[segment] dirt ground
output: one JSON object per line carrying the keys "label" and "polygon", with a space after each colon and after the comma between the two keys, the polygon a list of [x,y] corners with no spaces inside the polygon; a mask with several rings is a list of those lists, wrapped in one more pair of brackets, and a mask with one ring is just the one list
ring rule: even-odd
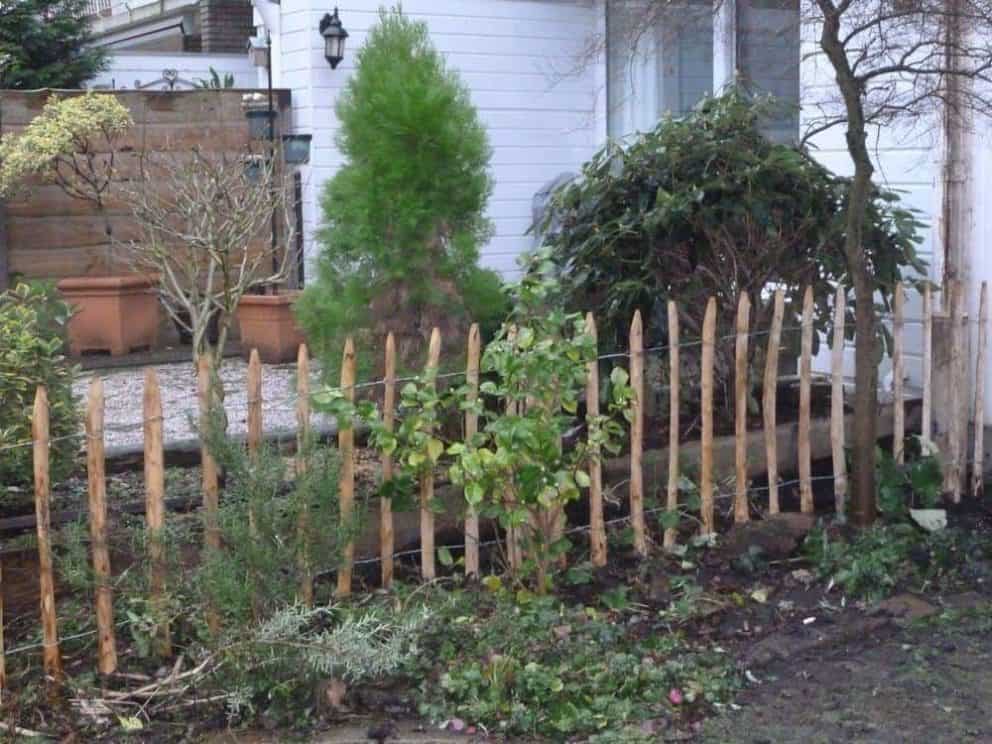
{"label": "dirt ground", "polygon": [[924,620],[903,623],[893,621],[849,642],[794,657],[780,659],[754,676],[756,681],[737,698],[738,709],[705,722],[699,740],[706,742],[736,742],[758,744],[850,742],[879,744],[913,742],[992,742],[992,722],[987,713],[992,696],[992,604],[977,594],[968,594],[946,599],[947,607]]}

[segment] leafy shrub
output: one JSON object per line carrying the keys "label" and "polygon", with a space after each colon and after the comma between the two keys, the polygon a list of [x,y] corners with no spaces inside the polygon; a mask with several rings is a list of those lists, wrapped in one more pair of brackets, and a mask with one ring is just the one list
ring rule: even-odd
{"label": "leafy shrub", "polygon": [[878,448],[876,456],[877,462],[877,473],[876,484],[878,509],[888,518],[906,517],[910,508],[931,508],[935,506],[943,488],[943,469],[934,443],[915,436],[907,440],[908,445],[903,464],[899,464],[888,451]]}
{"label": "leafy shrub", "polygon": [[356,69],[335,107],[341,125],[338,144],[347,161],[325,187],[322,204],[325,227],[319,237],[322,245],[317,281],[306,290],[297,308],[309,340],[324,354],[339,355],[344,335],[367,332],[370,339],[359,347],[379,349],[388,330],[394,331],[401,365],[419,366],[425,341],[433,326],[441,327],[446,338],[457,338],[467,328],[470,310],[479,311],[468,295],[484,286],[487,301],[496,301],[495,276],[476,267],[480,247],[491,231],[483,212],[492,187],[488,170],[491,154],[485,130],[456,71],[450,69],[431,43],[426,23],[411,20],[398,11],[383,11],[357,56]]}
{"label": "leafy shrub", "polygon": [[503,597],[471,595],[455,597],[444,613],[450,622],[435,622],[421,634],[421,666],[410,671],[424,677],[428,668],[440,673],[440,685],[432,680],[420,684],[421,713],[437,721],[456,717],[504,735],[528,735],[559,741],[617,730],[646,719],[678,716],[681,712],[668,702],[670,691],[676,688],[684,697],[684,709],[695,710],[726,701],[738,683],[728,659],[711,652],[700,652],[669,631],[648,635],[631,633],[626,623],[590,608],[565,606],[552,597],[536,598],[519,605]]}
{"label": "leafy shrub", "polygon": [[[0,295],[0,337],[4,338],[0,350],[0,447],[30,442],[33,403],[38,385],[46,387],[50,409],[51,459],[51,476],[54,481],[63,478],[72,468],[80,442],[73,438],[64,438],[79,431],[80,417],[71,387],[78,370],[63,354],[65,326],[72,314],[70,306],[56,297],[42,285],[22,284]],[[26,486],[33,481],[32,447],[24,446],[0,451],[0,484]]]}
{"label": "leafy shrub", "polygon": [[[751,328],[767,329],[772,314],[770,284],[783,288],[786,296],[786,328],[797,324],[805,284],[814,288],[816,329],[828,330],[835,285],[849,283],[843,250],[844,206],[849,182],[832,174],[803,150],[770,142],[759,131],[765,104],[752,101],[743,91],[733,90],[705,101],[682,119],[664,118],[653,131],[639,135],[628,143],[610,142],[583,167],[581,177],[557,190],[541,224],[537,226],[567,284],[569,307],[595,311],[605,345],[624,349],[633,310],[644,313],[649,344],[664,344],[667,332],[666,300],[677,300],[684,338],[699,338],[707,299],[718,298],[718,328],[730,333],[740,292],[747,291],[752,302]],[[894,194],[877,190],[870,206],[865,245],[874,281],[884,300],[905,269],[923,270],[915,251],[920,225],[911,211],[900,207]],[[733,375],[733,344],[716,344],[717,375],[727,379]],[[758,354],[765,344],[751,344],[750,354]],[[794,344],[797,334],[785,334],[782,340]]]}
{"label": "leafy shrub", "polygon": [[[253,458],[240,443],[223,435],[221,417],[211,417],[211,430],[207,435],[209,449],[225,473],[225,498],[219,514],[219,524],[224,546],[223,550],[208,552],[201,565],[197,581],[201,603],[210,603],[217,609],[225,626],[237,633],[248,623],[270,615],[295,602],[301,579],[299,558],[305,543],[311,564],[325,570],[337,567],[345,537],[356,529],[357,523],[342,529],[338,504],[338,458],[335,450],[314,444],[308,446],[305,453],[305,467],[291,481],[288,477],[286,460],[270,446],[263,446]],[[305,534],[299,530],[301,513],[307,513]]]}

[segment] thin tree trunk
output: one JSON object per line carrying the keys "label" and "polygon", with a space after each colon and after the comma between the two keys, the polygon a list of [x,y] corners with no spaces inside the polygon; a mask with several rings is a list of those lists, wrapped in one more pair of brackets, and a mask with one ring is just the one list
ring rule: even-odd
{"label": "thin tree trunk", "polygon": [[846,145],[855,167],[848,197],[846,219],[845,254],[854,290],[855,308],[855,384],[854,409],[860,413],[856,418],[852,454],[852,522],[862,526],[870,525],[876,517],[875,492],[875,467],[877,388],[876,319],[874,305],[874,285],[869,275],[863,243],[865,216],[871,195],[871,182],[873,167],[867,145],[867,134],[861,87],[852,69],[840,36],[842,10],[838,10],[830,0],[817,0],[824,15],[820,44],[834,69],[847,114]]}

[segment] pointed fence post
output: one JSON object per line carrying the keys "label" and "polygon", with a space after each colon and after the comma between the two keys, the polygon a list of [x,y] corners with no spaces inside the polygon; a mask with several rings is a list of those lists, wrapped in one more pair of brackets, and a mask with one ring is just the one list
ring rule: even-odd
{"label": "pointed fence post", "polygon": [[117,670],[117,662],[113,616],[112,577],[106,527],[106,492],[104,438],[104,393],[101,378],[94,376],[89,387],[85,427],[87,440],[88,505],[92,560],[96,590],[95,602],[98,648],[98,671],[107,676]]}
{"label": "pointed fence post", "polygon": [[[604,567],[607,562],[607,538],[605,526],[602,486],[602,470],[601,453],[598,444],[590,443],[588,450],[588,473],[590,481],[589,491],[590,513],[590,560],[595,567]],[[597,329],[593,314],[589,311],[585,318],[585,333],[591,338],[594,349],[594,358],[586,364],[586,400],[587,420],[592,421],[600,416],[600,394]]]}
{"label": "pointed fence post", "polygon": [[[253,348],[250,353],[247,371],[246,389],[247,405],[247,446],[251,463],[257,463],[261,447],[263,426],[262,415],[262,371],[260,359],[257,349]],[[253,503],[249,503],[248,508],[249,523],[252,536],[257,534],[257,521]]]}
{"label": "pointed fence post", "polygon": [[[421,537],[421,574],[423,579],[429,581],[436,577],[435,558],[435,522],[433,509],[434,491],[434,463],[428,460],[427,468],[420,476],[420,515]],[[430,340],[425,374],[431,381],[425,384],[429,387],[435,387],[433,375],[437,373],[441,348],[441,337],[439,328],[433,328]],[[433,436],[433,431],[427,432],[429,436]]]}
{"label": "pointed fence post", "polygon": [[777,392],[782,329],[784,313],[784,291],[778,288],[774,295],[773,314],[769,333],[765,363],[762,400],[763,423],[768,486],[769,512],[776,515],[780,510],[778,476],[777,432]]}
{"label": "pointed fence post", "polygon": [[707,303],[703,324],[701,358],[701,461],[700,486],[702,535],[709,535],[715,533],[713,472],[713,396],[716,312],[716,298],[710,297]]}
{"label": "pointed fence post", "polygon": [[904,301],[905,294],[902,282],[898,282],[894,288],[893,309],[893,343],[892,360],[893,382],[893,455],[895,462],[903,464],[905,457],[905,424],[904,391]]}
{"label": "pointed fence post", "polygon": [[633,409],[630,436],[630,505],[631,521],[634,537],[634,549],[641,556],[646,556],[648,551],[644,509],[643,463],[644,405],[645,386],[644,380],[643,326],[640,310],[635,310],[629,333],[630,367],[630,384],[633,391]]}
{"label": "pointed fence post", "polygon": [[952,280],[948,282],[950,315],[952,326],[951,358],[950,365],[952,383],[951,388],[951,415],[947,416],[949,445],[948,464],[945,470],[945,491],[950,491],[953,503],[960,503],[962,487],[962,462],[964,455],[964,449],[961,441],[968,427],[960,420],[964,407],[964,394],[961,370],[966,368],[966,348],[964,324],[965,318],[965,306],[961,280]]}
{"label": "pointed fence post", "polygon": [[747,489],[748,474],[747,469],[747,454],[748,370],[748,340],[751,302],[746,292],[742,292],[739,299],[736,322],[735,357],[735,462],[736,488],[734,510],[734,521],[739,524],[749,521],[749,509]]}
{"label": "pointed fence post", "polygon": [[[479,542],[479,521],[477,508],[469,503],[466,510],[465,527],[465,575],[471,577],[478,577],[480,569]],[[474,405],[478,398],[481,345],[480,331],[478,323],[473,323],[470,328],[468,338],[466,382],[468,387],[468,402]],[[473,410],[467,410],[465,416],[465,438],[467,442],[474,438],[478,430],[478,414]]]}
{"label": "pointed fence post", "polygon": [[[145,369],[143,402],[145,505],[149,568],[150,606],[159,617],[163,617],[165,612],[165,596],[167,569],[164,540],[165,504],[163,421],[161,397],[157,374],[152,367]],[[164,619],[156,631],[156,652],[163,657],[172,656],[171,635],[168,622]]]}
{"label": "pointed fence post", "polygon": [[845,424],[843,367],[846,336],[845,332],[846,318],[846,293],[844,287],[839,285],[836,289],[834,315],[833,342],[831,350],[831,409],[830,430],[834,479],[835,510],[838,515],[842,515],[846,507],[847,483],[847,473],[845,447]]}
{"label": "pointed fence post", "polygon": [[925,440],[930,441],[933,435],[932,420],[932,394],[933,334],[933,316],[932,289],[929,283],[924,287],[923,300],[923,338],[922,361],[922,408],[921,431]]}
{"label": "pointed fence post", "polygon": [[[676,303],[670,299],[667,304],[668,324],[669,370],[669,451],[667,497],[667,509],[671,516],[678,512],[678,491],[680,476],[679,451],[680,441],[680,389],[679,317]],[[669,550],[675,546],[677,537],[676,527],[669,527],[664,530],[663,547]]]}
{"label": "pointed fence post", "polygon": [[[380,536],[381,582],[383,588],[388,589],[392,586],[394,571],[394,530],[391,498],[383,497],[380,500]],[[387,336],[385,347],[383,422],[385,430],[392,432],[395,424],[396,390],[396,351],[394,335],[391,331]],[[384,453],[382,457],[383,479],[384,485],[393,479],[393,454]]]}
{"label": "pointed fence post", "polygon": [[[352,422],[348,422],[338,431],[338,444],[341,461],[339,479],[339,499],[341,523],[347,534],[337,581],[337,596],[342,597],[351,595],[354,554],[353,519],[355,479],[354,464],[354,430]],[[353,403],[355,398],[356,363],[353,339],[349,336],[346,340],[342,359],[340,385],[345,399]]]}
{"label": "pointed fence post", "polygon": [[218,518],[219,496],[219,481],[217,464],[210,452],[205,437],[210,428],[210,416],[215,414],[212,410],[216,397],[212,388],[214,383],[212,379],[213,371],[210,359],[206,353],[198,358],[198,387],[200,414],[201,444],[201,475],[203,495],[204,525],[204,534],[205,544],[208,549],[219,550],[221,546]]}
{"label": "pointed fence post", "polygon": [[37,539],[39,559],[40,608],[41,617],[44,671],[50,682],[57,684],[61,682],[63,674],[58,635],[54,588],[53,566],[50,536],[50,454],[49,409],[47,393],[44,387],[38,386],[33,408],[32,425],[34,477]]}
{"label": "pointed fence post", "polygon": [[974,414],[974,451],[972,473],[971,494],[976,498],[981,497],[983,491],[984,459],[985,384],[987,357],[989,311],[988,304],[988,283],[983,281],[980,290],[979,316],[977,332],[977,349]]}
{"label": "pointed fence post", "polygon": [[812,288],[807,286],[804,293],[802,313],[801,336],[799,420],[798,425],[798,445],[801,512],[811,514],[814,510],[811,469],[811,387],[812,365],[813,313],[813,297]]}
{"label": "pointed fence post", "polygon": [[[309,352],[306,344],[300,344],[297,357],[297,401],[296,405],[297,435],[296,478],[305,477],[311,445],[311,414]],[[309,547],[310,525],[310,505],[305,498],[299,507],[297,530],[299,547],[297,557],[300,576],[300,586],[299,591],[300,601],[307,607],[313,607],[313,583]]]}

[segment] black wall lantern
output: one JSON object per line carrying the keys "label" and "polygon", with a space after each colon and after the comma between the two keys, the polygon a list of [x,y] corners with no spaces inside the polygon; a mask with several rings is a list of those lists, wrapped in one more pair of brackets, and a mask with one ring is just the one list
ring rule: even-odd
{"label": "black wall lantern", "polygon": [[312,135],[308,134],[288,134],[282,136],[283,154],[285,162],[290,165],[300,165],[309,163],[310,157],[310,150]]}
{"label": "black wall lantern", "polygon": [[333,70],[335,69],[344,57],[346,40],[349,35],[343,26],[338,15],[338,10],[336,6],[332,14],[326,14],[321,20],[319,26],[320,33],[324,40],[324,55]]}

